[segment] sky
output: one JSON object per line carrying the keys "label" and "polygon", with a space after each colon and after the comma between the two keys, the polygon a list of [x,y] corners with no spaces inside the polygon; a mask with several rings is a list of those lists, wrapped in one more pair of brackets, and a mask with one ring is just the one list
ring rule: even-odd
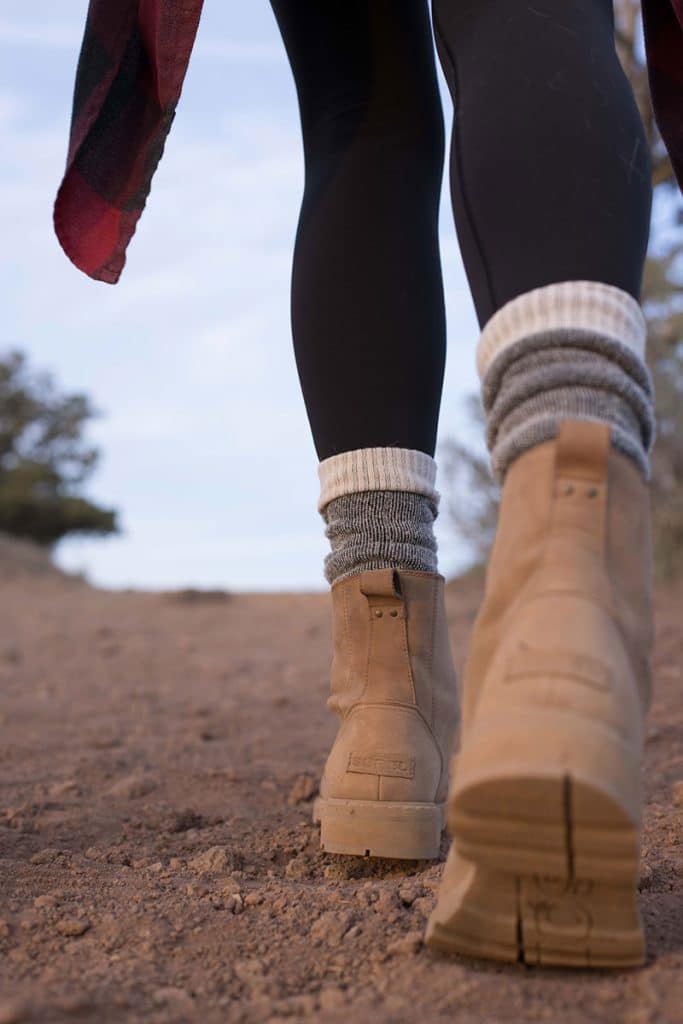
{"label": "sky", "polygon": [[[93,584],[115,588],[219,587],[239,591],[326,591],[322,562],[330,547],[317,506],[319,493],[318,462],[298,381],[291,334],[289,297],[293,246],[304,180],[303,153],[294,80],[268,0],[240,5],[206,1],[175,120],[120,280],[113,286],[87,278],[63,254],[52,227],[52,206],[65,166],[75,73],[87,7],[86,0],[20,2],[3,0],[0,16],[0,208],[3,244],[0,254],[1,351],[25,350],[32,368],[52,372],[61,391],[85,391],[101,414],[86,435],[103,453],[85,491],[95,502],[117,509],[122,534],[104,539],[66,539],[56,548],[56,561],[67,570],[84,572]],[[477,388],[474,354],[479,331],[452,220],[445,161],[440,214],[441,253],[447,313],[448,349],[436,459],[444,442],[456,436],[477,441],[461,402]],[[465,565],[469,556],[447,519],[446,494],[436,470],[443,503],[435,524],[440,569],[447,577]],[[451,129],[452,105],[437,61],[447,135]],[[192,199],[192,217],[180,216]]]}

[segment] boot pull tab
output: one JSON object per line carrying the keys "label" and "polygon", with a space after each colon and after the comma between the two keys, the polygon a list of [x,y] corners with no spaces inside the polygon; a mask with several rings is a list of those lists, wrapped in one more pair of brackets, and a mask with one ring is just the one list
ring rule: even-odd
{"label": "boot pull tab", "polygon": [[567,477],[599,483],[606,481],[610,446],[610,426],[606,423],[577,420],[566,420],[561,423],[556,442],[555,457],[555,479]]}
{"label": "boot pull tab", "polygon": [[368,599],[371,614],[381,618],[385,611],[394,618],[405,618],[405,609],[401,589],[400,578],[396,569],[389,567],[381,570],[369,570],[360,574],[359,589]]}
{"label": "boot pull tab", "polygon": [[608,470],[610,449],[610,426],[605,423],[577,420],[568,420],[561,423],[556,441],[553,489],[554,497],[551,520],[553,528],[562,527],[581,531],[594,537],[601,550],[603,545],[607,499]]}

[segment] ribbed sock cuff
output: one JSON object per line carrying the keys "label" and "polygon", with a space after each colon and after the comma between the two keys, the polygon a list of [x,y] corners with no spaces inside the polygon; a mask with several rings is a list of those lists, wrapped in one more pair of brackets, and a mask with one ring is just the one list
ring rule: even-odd
{"label": "ribbed sock cuff", "polygon": [[419,450],[395,447],[367,447],[337,454],[321,461],[318,466],[320,489],[318,512],[322,515],[326,505],[335,498],[350,493],[375,490],[412,492],[426,496],[438,507],[440,495],[435,486],[437,466],[433,456]]}
{"label": "ribbed sock cuff", "polygon": [[653,441],[655,426],[652,382],[644,358],[646,324],[640,307],[630,294],[602,282],[566,281],[523,294],[501,308],[483,329],[478,351],[478,366],[482,379],[482,397],[487,420],[487,440],[494,475],[501,483],[512,461],[533,446],[556,437],[562,419],[575,418],[609,423],[613,445],[632,459],[646,478],[650,475],[648,455]]}
{"label": "ribbed sock cuff", "polygon": [[437,573],[437,543],[433,528],[437,508],[432,499],[420,494],[402,491],[385,491],[371,490],[342,495],[328,503],[324,512],[325,532],[332,549],[325,559],[324,572],[326,580],[330,584],[359,572],[387,567]]}
{"label": "ribbed sock cuff", "polygon": [[493,361],[508,347],[521,339],[544,333],[555,328],[583,329],[594,334],[600,334],[644,360],[647,325],[640,305],[630,294],[619,288],[600,281],[582,280],[568,280],[533,289],[518,296],[503,305],[485,324],[477,348],[477,368],[482,381]]}

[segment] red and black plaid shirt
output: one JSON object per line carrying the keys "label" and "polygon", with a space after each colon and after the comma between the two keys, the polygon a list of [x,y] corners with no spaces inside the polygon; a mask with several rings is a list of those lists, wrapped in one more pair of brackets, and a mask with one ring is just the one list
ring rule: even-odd
{"label": "red and black plaid shirt", "polygon": [[[79,269],[94,279],[116,284],[125,265],[126,250],[144,207],[175,113],[199,23],[203,0],[91,0],[77,67],[66,170],[53,207],[55,232],[67,256]],[[683,0],[641,0],[649,83],[655,118],[683,192]]]}

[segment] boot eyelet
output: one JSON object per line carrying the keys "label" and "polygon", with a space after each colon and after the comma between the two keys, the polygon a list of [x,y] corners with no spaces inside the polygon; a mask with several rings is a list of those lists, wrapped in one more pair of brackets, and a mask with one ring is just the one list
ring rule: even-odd
{"label": "boot eyelet", "polygon": [[390,615],[393,617],[397,617],[398,613],[399,612],[395,609],[394,609],[390,611]]}
{"label": "boot eyelet", "polygon": [[593,498],[597,497],[598,493],[598,491],[597,487],[592,487],[588,489],[586,493],[589,498]]}
{"label": "boot eyelet", "polygon": [[571,495],[573,494],[575,489],[573,485],[569,484],[565,486],[563,494],[567,495]]}
{"label": "boot eyelet", "polygon": [[376,609],[375,612],[376,617],[382,617],[383,613],[382,610],[378,609]]}

